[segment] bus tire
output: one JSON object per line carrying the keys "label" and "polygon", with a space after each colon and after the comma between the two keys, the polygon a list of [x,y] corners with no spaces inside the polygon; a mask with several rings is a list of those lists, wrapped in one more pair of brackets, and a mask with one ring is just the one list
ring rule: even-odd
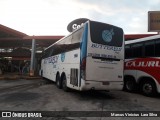
{"label": "bus tire", "polygon": [[143,95],[148,96],[154,96],[158,93],[157,92],[155,83],[151,80],[146,80],[140,83],[140,88]]}
{"label": "bus tire", "polygon": [[62,79],[62,89],[67,92],[69,91],[69,88],[67,86],[67,80],[65,74]]}
{"label": "bus tire", "polygon": [[62,88],[62,84],[59,74],[57,74],[56,77],[56,84],[57,88],[61,89]]}
{"label": "bus tire", "polygon": [[124,81],[124,90],[128,92],[135,92],[136,90],[136,83],[133,77],[126,77]]}

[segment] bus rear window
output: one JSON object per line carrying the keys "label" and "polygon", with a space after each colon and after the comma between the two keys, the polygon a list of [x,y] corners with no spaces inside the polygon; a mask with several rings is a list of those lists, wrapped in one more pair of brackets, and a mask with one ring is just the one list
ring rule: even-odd
{"label": "bus rear window", "polygon": [[106,45],[112,46],[121,47],[123,42],[123,30],[120,28],[107,24],[102,23],[100,24],[97,22],[91,21],[90,24],[91,40],[94,44],[95,43]]}

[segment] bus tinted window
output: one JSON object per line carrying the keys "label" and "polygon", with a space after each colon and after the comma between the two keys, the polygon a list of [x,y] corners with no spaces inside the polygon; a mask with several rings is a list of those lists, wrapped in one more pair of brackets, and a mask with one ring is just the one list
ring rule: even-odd
{"label": "bus tinted window", "polygon": [[151,56],[153,57],[155,53],[154,50],[155,52],[154,47],[154,41],[148,41],[144,43],[145,47],[145,57],[150,57],[148,56],[152,57]]}
{"label": "bus tinted window", "polygon": [[125,58],[129,58],[133,55],[130,54],[132,54],[132,50],[130,46],[131,45],[126,45],[125,48]]}
{"label": "bus tinted window", "polygon": [[123,42],[123,30],[120,28],[107,24],[100,24],[97,22],[95,22],[91,21],[90,23],[91,39],[93,43],[96,43],[106,45],[112,46],[121,47]]}
{"label": "bus tinted window", "polygon": [[82,36],[83,28],[79,29],[78,31],[76,31],[71,35],[65,38],[51,47],[52,50],[50,51],[52,51],[51,56],[59,54],[65,52],[71,51],[71,50],[79,48],[80,44],[81,36]]}
{"label": "bus tinted window", "polygon": [[156,56],[160,56],[160,39],[157,39],[155,42],[155,54]]}
{"label": "bus tinted window", "polygon": [[42,53],[42,58],[46,58],[51,56],[51,48],[50,48],[46,50]]}
{"label": "bus tinted window", "polygon": [[141,43],[135,43],[137,44],[133,44],[132,47],[133,56],[131,57],[142,57],[143,56],[142,52],[143,54],[143,44]]}

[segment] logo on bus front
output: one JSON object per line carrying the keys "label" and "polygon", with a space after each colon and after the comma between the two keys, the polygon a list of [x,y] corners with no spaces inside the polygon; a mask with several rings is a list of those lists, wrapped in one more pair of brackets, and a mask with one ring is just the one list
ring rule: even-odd
{"label": "logo on bus front", "polygon": [[65,58],[65,53],[62,53],[61,56],[61,61],[64,62]]}
{"label": "logo on bus front", "polygon": [[112,37],[114,34],[113,29],[109,30],[103,30],[102,35],[103,40],[106,42],[107,42],[107,43],[112,41]]}

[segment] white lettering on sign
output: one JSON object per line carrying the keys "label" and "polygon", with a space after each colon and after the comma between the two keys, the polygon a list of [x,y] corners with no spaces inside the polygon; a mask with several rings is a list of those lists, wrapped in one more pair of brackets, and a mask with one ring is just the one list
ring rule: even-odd
{"label": "white lettering on sign", "polygon": [[84,23],[81,23],[81,25],[75,24],[72,25],[72,29],[75,30],[81,27]]}

